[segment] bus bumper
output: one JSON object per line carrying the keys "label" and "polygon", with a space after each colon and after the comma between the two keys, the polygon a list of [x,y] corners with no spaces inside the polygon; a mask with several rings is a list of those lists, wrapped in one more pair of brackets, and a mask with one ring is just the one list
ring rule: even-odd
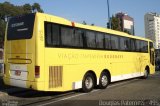
{"label": "bus bumper", "polygon": [[8,85],[22,88],[27,88],[35,90],[43,91],[44,89],[44,82],[36,81],[30,81],[15,79],[11,78],[3,77],[3,80],[6,85]]}

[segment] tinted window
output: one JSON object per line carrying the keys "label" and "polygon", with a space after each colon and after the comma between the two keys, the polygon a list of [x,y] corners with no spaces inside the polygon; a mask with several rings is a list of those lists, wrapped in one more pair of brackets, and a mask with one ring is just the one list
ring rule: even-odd
{"label": "tinted window", "polygon": [[61,34],[62,46],[73,46],[74,42],[74,30],[71,28],[65,27],[61,27]]}
{"label": "tinted window", "polygon": [[45,28],[46,26],[46,31],[45,29],[46,33],[45,31],[46,41],[46,45],[51,45],[51,39],[52,33],[51,28],[51,24],[46,24]]}
{"label": "tinted window", "polygon": [[100,33],[97,33],[96,36],[96,44],[97,48],[104,48],[104,34]]}
{"label": "tinted window", "polygon": [[126,51],[130,50],[130,42],[129,38],[124,37],[120,37],[120,50],[126,50]]}
{"label": "tinted window", "polygon": [[60,40],[59,27],[59,25],[49,23],[45,23],[45,29],[46,43],[47,46],[57,46],[61,43],[59,42]]}
{"label": "tinted window", "polygon": [[96,48],[96,42],[95,33],[91,31],[87,31],[86,34],[87,43],[87,47],[92,48]]}
{"label": "tinted window", "polygon": [[55,46],[60,44],[59,40],[60,42],[60,30],[59,25],[53,24],[52,25],[52,38],[51,36],[52,41],[52,45],[56,45]]}
{"label": "tinted window", "polygon": [[119,48],[119,40],[117,36],[111,36],[111,48],[115,50],[118,50]]}
{"label": "tinted window", "polygon": [[105,49],[111,49],[111,39],[110,35],[105,35]]}
{"label": "tinted window", "polygon": [[83,38],[82,40],[83,36],[83,30],[77,29],[76,29],[74,33],[74,40],[73,45],[77,47],[83,47]]}
{"label": "tinted window", "polygon": [[135,39],[131,39],[131,51],[136,51],[136,40]]}
{"label": "tinted window", "polygon": [[150,46],[149,46],[151,50],[153,48],[153,44],[154,43],[150,42],[149,43]]}
{"label": "tinted window", "polygon": [[[57,24],[46,22],[45,23],[45,36],[46,46],[55,47],[55,46],[60,47],[78,48],[82,48],[86,49],[88,48],[97,49],[121,50],[123,51],[148,52],[148,42],[141,40],[119,36],[109,34],[105,34],[100,32],[97,32],[85,29],[78,28]],[[153,47],[153,45],[154,44],[150,43],[150,46]]]}
{"label": "tinted window", "polygon": [[138,52],[142,51],[141,50],[140,40],[136,40],[136,51]]}
{"label": "tinted window", "polygon": [[7,40],[11,40],[26,39],[30,39],[32,37],[33,31],[34,26],[35,14],[29,14],[27,15],[26,15],[14,17],[9,20],[7,32]]}
{"label": "tinted window", "polygon": [[141,42],[141,52],[148,52],[148,42],[142,41]]}

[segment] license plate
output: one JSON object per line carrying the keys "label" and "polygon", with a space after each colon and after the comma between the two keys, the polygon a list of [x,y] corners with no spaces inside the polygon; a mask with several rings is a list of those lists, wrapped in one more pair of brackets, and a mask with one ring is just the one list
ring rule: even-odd
{"label": "license plate", "polygon": [[19,70],[15,70],[15,74],[16,76],[20,76],[21,75],[21,71]]}

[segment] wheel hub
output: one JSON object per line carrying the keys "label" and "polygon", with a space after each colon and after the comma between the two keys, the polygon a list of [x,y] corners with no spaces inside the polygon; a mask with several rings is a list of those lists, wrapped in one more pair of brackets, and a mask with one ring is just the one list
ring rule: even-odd
{"label": "wheel hub", "polygon": [[93,85],[93,81],[92,78],[88,77],[87,77],[85,81],[85,86],[88,88],[86,89],[90,89]]}
{"label": "wheel hub", "polygon": [[106,86],[108,82],[108,80],[107,76],[102,76],[102,77],[101,81],[103,86]]}

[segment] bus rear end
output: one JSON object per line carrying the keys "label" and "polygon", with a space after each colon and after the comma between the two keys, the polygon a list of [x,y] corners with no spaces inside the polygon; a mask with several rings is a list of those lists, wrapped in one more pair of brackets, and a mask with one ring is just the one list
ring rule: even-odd
{"label": "bus rear end", "polygon": [[28,15],[18,16],[9,19],[8,26],[6,31],[5,42],[5,65],[4,78],[4,83],[8,85],[20,87],[25,88],[32,88],[33,84],[35,81],[35,75],[39,76],[38,75],[38,72],[36,73],[35,69],[37,69],[37,67],[35,67],[35,42],[36,42],[34,32],[35,14],[26,14]]}

